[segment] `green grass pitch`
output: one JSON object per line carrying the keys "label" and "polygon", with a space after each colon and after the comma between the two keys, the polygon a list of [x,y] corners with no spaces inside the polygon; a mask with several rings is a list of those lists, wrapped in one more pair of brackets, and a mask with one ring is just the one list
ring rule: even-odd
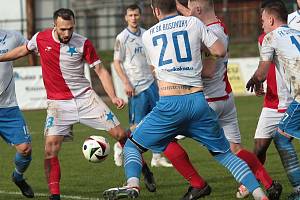
{"label": "green grass pitch", "polygon": [[[102,199],[102,192],[106,189],[124,184],[124,177],[123,168],[114,166],[112,150],[107,160],[102,163],[94,164],[84,159],[81,149],[82,143],[87,136],[100,134],[108,138],[112,147],[115,141],[104,132],[100,132],[79,124],[74,127],[75,140],[70,143],[64,143],[60,155],[62,176],[61,183],[61,191],[64,199],[95,200]],[[235,199],[235,194],[238,185],[233,178],[223,167],[218,165],[205,149],[190,139],[186,139],[180,142],[184,146],[196,168],[212,187],[212,194],[204,199],[219,200],[228,200]],[[32,135],[33,155],[33,159],[30,167],[25,175],[32,186],[36,194],[36,199],[47,199],[47,195],[48,191],[43,168],[43,154],[44,150],[43,131],[43,127],[46,113],[43,109],[42,111],[27,111],[23,113],[25,117],[30,131]],[[188,183],[172,168],[152,168],[157,182],[157,192],[153,193],[148,192],[141,181],[142,188],[140,199],[147,200],[166,200],[179,199],[184,194],[188,187]],[[251,151],[253,147],[253,137],[262,104],[262,98],[252,97],[237,97],[236,102],[238,112],[240,127],[244,146]],[[14,148],[7,145],[1,139],[0,162],[0,199],[6,200],[9,199],[15,200],[24,199],[11,181],[10,177],[13,169],[13,164]],[[288,194],[292,191],[282,167],[277,153],[272,143],[268,153],[267,162],[265,166],[273,178],[281,182],[283,186],[282,200],[287,199]],[[127,109],[117,110],[111,107],[123,125],[123,127],[127,127]],[[144,155],[149,163],[151,156],[150,151]],[[298,146],[298,141],[293,142]]]}

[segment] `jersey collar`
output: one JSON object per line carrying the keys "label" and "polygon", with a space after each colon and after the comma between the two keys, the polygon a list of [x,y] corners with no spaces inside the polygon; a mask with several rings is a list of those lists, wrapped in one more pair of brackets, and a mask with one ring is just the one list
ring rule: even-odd
{"label": "jersey collar", "polygon": [[141,30],[139,27],[138,30],[139,31],[135,32],[130,31],[130,29],[128,27],[126,28],[128,32],[136,36],[140,36],[141,34]]}
{"label": "jersey collar", "polygon": [[168,16],[166,17],[161,19],[160,21],[163,21],[168,19],[173,18],[179,15],[177,14],[175,15]]}

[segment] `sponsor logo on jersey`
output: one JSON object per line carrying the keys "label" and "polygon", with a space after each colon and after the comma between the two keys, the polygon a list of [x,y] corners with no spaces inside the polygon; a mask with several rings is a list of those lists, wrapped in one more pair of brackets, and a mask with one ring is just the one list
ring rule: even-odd
{"label": "sponsor logo on jersey", "polygon": [[52,48],[53,47],[47,46],[45,49],[46,52],[50,52]]}
{"label": "sponsor logo on jersey", "polygon": [[78,53],[76,47],[73,47],[69,46],[69,48],[67,52],[68,54],[69,52],[71,56],[72,56],[77,53]]}

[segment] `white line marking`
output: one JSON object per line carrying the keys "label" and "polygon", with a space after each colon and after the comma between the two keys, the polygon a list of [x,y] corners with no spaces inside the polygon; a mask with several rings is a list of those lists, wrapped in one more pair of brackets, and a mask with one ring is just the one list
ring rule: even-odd
{"label": "white line marking", "polygon": [[[102,197],[101,199],[99,198],[87,197],[77,196],[61,195],[62,198],[68,199],[83,200],[102,200]],[[16,195],[23,195],[19,192],[13,192],[0,190],[0,194]],[[35,196],[38,197],[48,197],[49,195],[50,194],[40,193],[35,193]]]}

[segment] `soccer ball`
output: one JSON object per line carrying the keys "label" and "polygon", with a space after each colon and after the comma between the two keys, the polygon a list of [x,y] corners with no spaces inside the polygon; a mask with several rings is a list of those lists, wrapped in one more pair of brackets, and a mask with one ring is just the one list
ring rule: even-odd
{"label": "soccer ball", "polygon": [[96,163],[98,163],[104,161],[109,154],[110,152],[110,146],[108,141],[104,137],[100,136],[89,136],[84,142],[82,147],[82,151],[84,155],[85,158],[91,162]]}

